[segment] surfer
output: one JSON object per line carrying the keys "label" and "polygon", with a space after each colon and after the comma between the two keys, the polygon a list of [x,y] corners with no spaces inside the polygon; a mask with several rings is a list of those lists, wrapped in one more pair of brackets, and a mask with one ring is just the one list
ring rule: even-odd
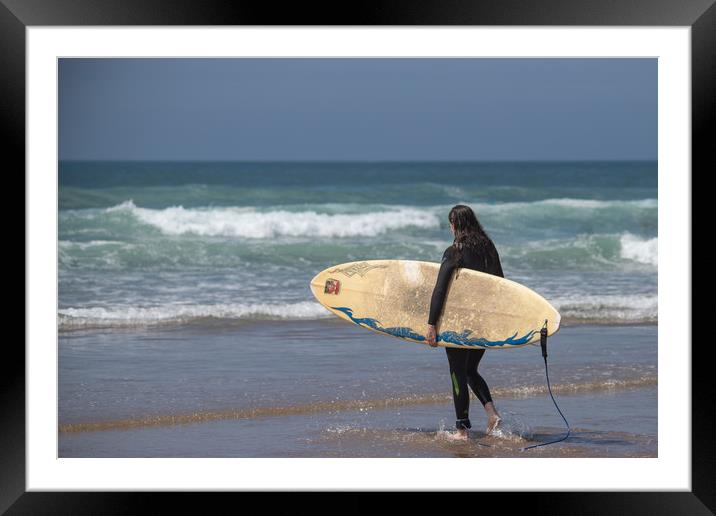
{"label": "surfer", "polygon": [[[471,208],[464,205],[455,205],[449,213],[448,219],[454,238],[453,244],[445,250],[431,299],[426,340],[430,346],[437,347],[436,336],[436,325],[439,319],[453,272],[462,267],[504,277],[498,253],[493,243],[480,224]],[[457,438],[467,439],[471,423],[469,417],[469,386],[482,404],[488,416],[487,435],[496,429],[501,420],[492,400],[487,384],[477,370],[486,349],[446,348],[451,378],[453,387],[452,391],[456,415]]]}

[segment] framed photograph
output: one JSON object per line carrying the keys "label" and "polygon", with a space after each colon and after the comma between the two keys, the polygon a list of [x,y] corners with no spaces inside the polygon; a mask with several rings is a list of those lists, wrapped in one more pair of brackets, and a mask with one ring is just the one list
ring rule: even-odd
{"label": "framed photograph", "polygon": [[[533,496],[557,495],[554,511],[571,512],[588,500],[604,512],[629,506],[656,512],[708,513],[713,507],[713,448],[706,437],[710,407],[702,395],[699,354],[691,342],[691,177],[705,153],[705,123],[712,114],[714,7],[708,2],[659,10],[644,2],[642,12],[555,5],[538,13],[487,6],[422,11],[366,11],[359,22],[256,11],[249,17],[226,5],[210,10],[158,3],[142,12],[106,2],[101,10],[41,2],[19,5],[7,1],[0,8],[5,44],[7,114],[13,150],[26,169],[26,349],[16,376],[6,378],[11,426],[2,446],[6,463],[0,507],[21,513],[47,506],[101,508],[106,491],[531,491]],[[450,339],[437,323],[437,349],[426,346],[441,274],[452,248],[461,250],[459,265],[506,278],[498,290],[529,287],[551,304],[562,318],[549,333],[549,363],[540,353],[539,327],[514,350],[488,349],[515,336]],[[493,265],[469,266],[471,244],[461,210],[465,205],[500,256]],[[321,306],[317,291],[335,300],[349,299],[359,281],[363,297],[377,273],[376,304]],[[506,307],[487,301],[469,306],[493,319],[477,318],[484,331],[503,331]],[[450,344],[483,348],[469,351],[475,372],[462,377]],[[403,284],[390,279],[391,264],[369,260],[401,261]],[[452,294],[442,312],[468,310]],[[330,272],[311,296],[310,280],[323,269]],[[393,311],[401,316],[383,327],[378,318]],[[115,494],[132,505],[148,495]]]}

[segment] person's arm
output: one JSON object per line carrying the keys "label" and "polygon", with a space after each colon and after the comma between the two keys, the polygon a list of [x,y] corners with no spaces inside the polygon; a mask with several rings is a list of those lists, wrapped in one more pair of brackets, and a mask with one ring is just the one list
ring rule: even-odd
{"label": "person's arm", "polygon": [[429,313],[428,324],[432,326],[436,325],[441,313],[444,304],[452,274],[454,272],[456,265],[453,254],[453,248],[451,247],[444,252],[442,259],[435,286],[432,294]]}

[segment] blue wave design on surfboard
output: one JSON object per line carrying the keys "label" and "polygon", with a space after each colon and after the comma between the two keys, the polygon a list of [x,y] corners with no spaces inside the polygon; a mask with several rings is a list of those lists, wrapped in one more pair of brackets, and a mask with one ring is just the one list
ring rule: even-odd
{"label": "blue wave design on surfboard", "polygon": [[[469,337],[474,332],[471,330],[465,330],[459,333],[454,331],[445,331],[437,335],[436,340],[444,342],[467,346],[484,347],[497,347],[509,345],[514,346],[526,344],[538,330],[534,330],[517,339],[517,333],[502,341],[490,341],[484,338]],[[347,307],[331,307],[332,309],[337,310],[345,314],[357,325],[368,327],[377,331],[401,338],[408,338],[419,341],[426,341],[425,336],[418,333],[412,329],[407,327],[394,327],[384,328],[377,319],[369,318],[359,318],[354,316],[351,308]]]}

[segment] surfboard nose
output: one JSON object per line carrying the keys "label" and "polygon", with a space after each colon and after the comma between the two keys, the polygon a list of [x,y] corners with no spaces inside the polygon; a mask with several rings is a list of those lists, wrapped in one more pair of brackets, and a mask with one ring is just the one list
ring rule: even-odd
{"label": "surfboard nose", "polygon": [[316,299],[320,301],[320,293],[322,292],[323,278],[325,274],[325,270],[315,275],[310,281],[309,285],[312,293]]}

